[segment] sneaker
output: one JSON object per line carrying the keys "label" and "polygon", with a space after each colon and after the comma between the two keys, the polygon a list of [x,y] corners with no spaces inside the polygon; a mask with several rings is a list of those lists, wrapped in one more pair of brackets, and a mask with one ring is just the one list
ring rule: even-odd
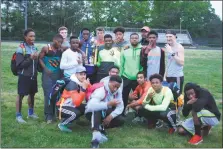
{"label": "sneaker", "polygon": [[108,141],[108,138],[105,136],[107,135],[101,134],[101,138],[99,142],[100,143],[104,143]]}
{"label": "sneaker", "polygon": [[210,129],[211,131],[212,126],[211,126],[207,125],[209,126],[204,126],[202,129],[202,136],[206,136],[210,134]]}
{"label": "sneaker", "polygon": [[169,134],[173,134],[176,130],[173,128],[169,128],[168,132]]}
{"label": "sneaker", "polygon": [[156,128],[160,128],[163,127],[163,122],[160,120],[158,120],[156,124]]}
{"label": "sneaker", "polygon": [[17,116],[16,119],[18,123],[28,123],[21,117],[23,116]]}
{"label": "sneaker", "polygon": [[202,137],[198,135],[194,135],[189,141],[188,143],[193,145],[197,145],[203,141],[203,138]]}
{"label": "sneaker", "polygon": [[137,117],[139,116],[135,117],[132,121],[134,123],[142,122],[142,121],[141,117]]}
{"label": "sneaker", "polygon": [[93,140],[91,143],[91,148],[99,148],[99,141],[97,140]]}
{"label": "sneaker", "polygon": [[27,118],[38,119],[39,117],[35,114],[31,114],[33,115],[28,115]]}
{"label": "sneaker", "polygon": [[66,132],[71,132],[73,131],[66,126],[67,125],[61,125],[63,124],[59,123],[58,126],[61,131]]}
{"label": "sneaker", "polygon": [[50,124],[54,121],[51,120],[47,120],[47,124]]}

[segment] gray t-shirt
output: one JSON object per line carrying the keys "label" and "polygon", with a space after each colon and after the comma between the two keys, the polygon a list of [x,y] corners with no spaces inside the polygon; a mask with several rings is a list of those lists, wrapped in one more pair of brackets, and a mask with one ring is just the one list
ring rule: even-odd
{"label": "gray t-shirt", "polygon": [[[168,54],[167,69],[166,67],[167,71],[167,72],[166,76],[169,77],[180,77],[184,76],[183,71],[183,66],[177,63],[173,56],[171,56],[171,53],[168,53]],[[173,50],[176,54],[177,56],[178,54],[177,49],[172,48],[174,49]]]}
{"label": "gray t-shirt", "polygon": [[155,48],[151,49],[151,50],[148,55],[147,58],[147,78],[148,80],[150,76],[156,73],[158,73],[159,75],[160,67],[161,51],[160,47],[156,46]]}

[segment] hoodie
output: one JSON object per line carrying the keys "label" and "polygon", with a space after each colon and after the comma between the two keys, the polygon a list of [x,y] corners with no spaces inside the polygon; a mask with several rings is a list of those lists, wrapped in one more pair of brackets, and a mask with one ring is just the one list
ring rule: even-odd
{"label": "hoodie", "polygon": [[81,83],[77,78],[75,74],[73,74],[70,78],[71,80],[66,86],[61,96],[62,97],[60,98],[65,100],[60,100],[57,102],[57,106],[61,106],[62,103],[62,106],[76,107],[80,106],[80,105],[83,101],[85,98],[85,92],[86,90],[81,87]]}
{"label": "hoodie", "polygon": [[140,56],[141,48],[142,48],[141,44],[138,44],[137,47],[135,47],[129,46],[131,47],[127,49],[123,51],[122,50],[121,56],[121,60],[120,75],[123,77],[125,77],[130,80],[134,80],[138,79],[136,77],[138,72],[143,70],[143,68],[140,64]]}
{"label": "hoodie", "polygon": [[195,103],[191,104],[187,104],[187,103],[189,100],[186,95],[185,93],[184,98],[184,104],[182,112],[185,117],[189,115],[190,111],[192,110],[196,112],[200,112],[201,110],[205,109],[209,111],[214,114],[217,118],[219,121],[220,119],[221,114],[218,109],[214,98],[210,92],[206,89],[202,88],[198,85],[193,83],[187,83],[184,88],[185,91],[184,92],[191,89],[194,89],[197,99],[197,101]]}
{"label": "hoodie", "polygon": [[97,89],[92,93],[86,107],[85,113],[97,111],[108,110],[106,109],[113,108],[107,105],[107,104],[110,100],[115,99],[119,101],[121,101],[120,102],[115,108],[110,115],[114,118],[121,114],[123,111],[124,107],[122,98],[122,94],[119,93],[119,88],[115,93],[111,93],[111,92],[109,88],[108,83],[106,80],[104,83],[104,86]]}

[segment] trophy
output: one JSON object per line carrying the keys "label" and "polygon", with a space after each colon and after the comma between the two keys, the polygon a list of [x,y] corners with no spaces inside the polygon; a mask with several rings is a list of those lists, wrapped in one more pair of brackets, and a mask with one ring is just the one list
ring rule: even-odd
{"label": "trophy", "polygon": [[96,65],[97,61],[98,50],[98,46],[96,45],[95,40],[96,40],[94,36],[94,32],[92,32],[91,35],[91,42],[90,40],[92,51],[92,55],[90,56],[90,60],[88,61],[92,61],[89,63]]}

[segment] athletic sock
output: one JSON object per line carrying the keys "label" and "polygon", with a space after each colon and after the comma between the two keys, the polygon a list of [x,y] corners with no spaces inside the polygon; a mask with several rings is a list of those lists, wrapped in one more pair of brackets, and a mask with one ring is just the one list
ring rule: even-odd
{"label": "athletic sock", "polygon": [[195,134],[201,136],[201,125],[194,125],[195,129]]}
{"label": "athletic sock", "polygon": [[28,111],[28,115],[32,115],[33,113],[33,108],[29,108]]}

